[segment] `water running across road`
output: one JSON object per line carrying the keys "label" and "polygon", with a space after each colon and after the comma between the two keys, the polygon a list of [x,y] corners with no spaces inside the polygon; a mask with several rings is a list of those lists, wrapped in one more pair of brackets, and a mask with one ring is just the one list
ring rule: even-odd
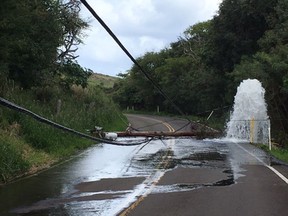
{"label": "water running across road", "polygon": [[[93,147],[66,163],[27,179],[16,182],[1,189],[1,213],[10,211],[15,214],[27,213],[32,215],[36,212],[46,215],[52,213],[58,215],[90,215],[114,215],[126,208],[140,196],[146,196],[151,193],[167,193],[193,190],[206,187],[234,184],[240,176],[245,175],[245,170],[241,169],[242,164],[259,164],[259,161],[250,158],[244,153],[240,154],[234,145],[210,140],[178,139],[165,141],[154,141],[144,147],[122,147],[106,145]],[[169,183],[169,176],[173,171],[177,173],[179,180],[181,177],[191,179],[179,182]],[[266,155],[260,151],[258,156],[265,160]],[[117,186],[121,182],[128,187]],[[195,170],[191,174],[188,168]],[[167,156],[167,149],[171,151]],[[160,180],[165,183],[158,184]],[[167,174],[166,179],[162,177]],[[9,201],[5,197],[9,196]],[[180,170],[175,171],[176,167]],[[246,148],[249,146],[243,144]]]}
{"label": "water running across road", "polygon": [[[93,147],[76,156],[69,161],[46,171],[0,188],[0,215],[110,215],[124,214],[139,215],[155,214],[160,215],[171,215],[175,214],[188,215],[192,208],[202,215],[212,215],[208,211],[218,212],[222,215],[231,215],[231,211],[237,215],[243,215],[249,207],[249,203],[256,202],[253,211],[262,215],[271,215],[272,208],[284,216],[286,208],[279,200],[286,200],[288,192],[287,184],[269,173],[262,164],[269,164],[269,157],[262,151],[247,143],[234,143],[228,140],[198,140],[191,138],[187,139],[155,140],[146,145],[126,147],[113,146],[102,144]],[[217,208],[221,203],[219,199],[211,199],[216,195],[230,197],[221,201],[226,203],[226,208]],[[241,206],[247,206],[237,214],[232,210]],[[269,199],[276,200],[270,205],[265,205]],[[199,207],[209,202],[209,209]],[[237,194],[241,199],[235,198],[232,194]],[[271,187],[266,189],[266,185],[274,185]],[[130,210],[125,212],[125,208]]]}

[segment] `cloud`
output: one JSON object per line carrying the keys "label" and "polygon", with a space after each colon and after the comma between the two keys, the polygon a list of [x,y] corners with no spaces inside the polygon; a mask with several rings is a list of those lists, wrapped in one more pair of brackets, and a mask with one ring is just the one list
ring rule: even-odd
{"label": "cloud", "polygon": [[[150,51],[158,51],[168,46],[171,42],[175,42],[185,29],[194,24],[203,21],[209,20],[216,14],[220,0],[181,0],[177,1],[173,0],[114,0],[107,1],[103,0],[89,0],[88,2],[95,11],[104,21],[120,40],[132,55],[136,58]],[[92,16],[84,7],[82,10],[82,18],[91,20],[89,31],[85,31],[86,36],[84,39],[84,44],[79,47],[78,53],[80,56],[78,59],[79,64],[96,72],[113,75],[129,70],[132,65],[131,61],[97,21]]]}

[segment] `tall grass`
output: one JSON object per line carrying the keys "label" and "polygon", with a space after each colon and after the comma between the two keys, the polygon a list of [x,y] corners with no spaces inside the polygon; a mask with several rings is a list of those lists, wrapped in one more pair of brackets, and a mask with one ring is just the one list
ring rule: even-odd
{"label": "tall grass", "polygon": [[16,148],[17,147],[9,142],[12,141],[8,139],[1,135],[0,138],[0,167],[0,172],[1,176],[0,177],[0,181],[5,182],[9,181],[10,179],[15,177],[28,170],[29,166],[28,162],[23,159],[22,154],[20,150]]}
{"label": "tall grass", "polygon": [[[123,116],[118,110],[117,106],[99,88],[95,87],[87,89],[83,89],[78,87],[74,87],[69,91],[65,92],[55,88],[48,88],[36,89],[25,91],[15,88],[4,95],[5,98],[37,114],[57,123],[81,132],[85,133],[96,126],[101,126],[107,131],[114,131],[126,128],[126,123]],[[34,166],[35,161],[25,155],[23,148],[15,148],[20,143],[28,143],[33,150],[29,153],[41,152],[42,157],[38,157],[38,160],[46,160],[53,162],[67,157],[79,150],[94,144],[92,141],[73,135],[37,121],[31,117],[13,110],[4,107],[0,107],[0,130],[6,131],[7,134],[6,139],[0,139],[0,172],[3,181],[18,175],[22,172],[25,172]],[[11,125],[18,125],[17,133],[10,136],[12,129]],[[43,156],[43,152],[51,156],[47,158]],[[61,106],[59,106],[59,101],[61,101]],[[57,105],[61,108],[57,110]],[[21,142],[16,141],[21,139]]]}

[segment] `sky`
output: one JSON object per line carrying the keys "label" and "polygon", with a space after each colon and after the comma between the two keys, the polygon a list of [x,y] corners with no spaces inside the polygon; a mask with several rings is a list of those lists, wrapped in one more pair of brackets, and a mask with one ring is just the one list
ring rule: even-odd
{"label": "sky", "polygon": [[[216,15],[220,4],[223,0],[129,0],[87,0],[88,3],[114,33],[134,58],[138,58],[148,52],[156,52],[168,47],[170,43],[178,41],[178,39],[188,27],[202,21],[206,21],[212,18]],[[90,27],[84,31],[83,44],[79,46],[77,53],[79,56],[77,60],[80,65],[95,72],[112,76],[116,76],[120,73],[125,73],[134,65],[128,57],[105,30],[83,5],[81,12],[81,17],[85,20],[89,21]]]}

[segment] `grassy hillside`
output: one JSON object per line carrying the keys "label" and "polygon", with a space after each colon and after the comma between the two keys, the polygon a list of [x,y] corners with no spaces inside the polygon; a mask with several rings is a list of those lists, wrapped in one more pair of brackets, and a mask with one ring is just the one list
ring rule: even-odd
{"label": "grassy hillside", "polygon": [[107,75],[105,75],[97,73],[94,73],[89,77],[88,81],[88,85],[91,86],[100,86],[107,89],[112,88],[114,88],[113,87],[115,83],[119,78]]}

